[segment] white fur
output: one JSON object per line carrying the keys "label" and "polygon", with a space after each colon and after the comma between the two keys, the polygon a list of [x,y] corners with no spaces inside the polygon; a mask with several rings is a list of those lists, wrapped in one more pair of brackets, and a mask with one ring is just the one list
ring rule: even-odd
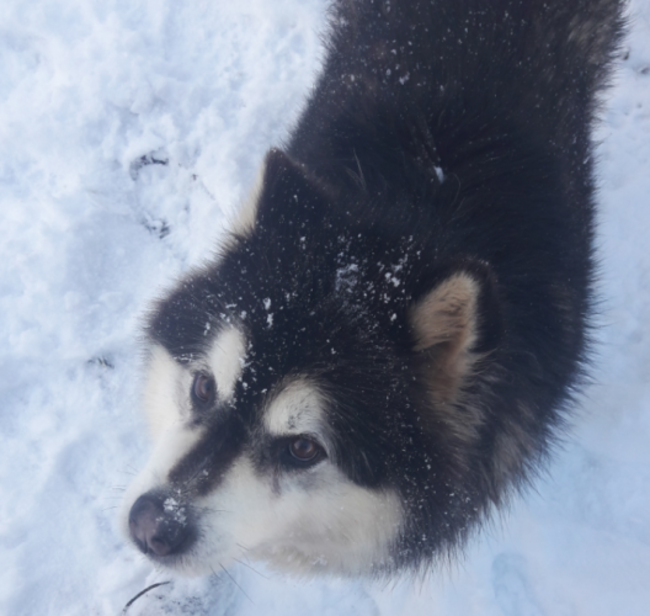
{"label": "white fur", "polygon": [[[195,514],[200,540],[172,566],[184,574],[203,574],[242,559],[262,560],[279,569],[302,574],[325,572],[344,574],[361,574],[389,557],[390,546],[400,530],[404,516],[397,493],[367,490],[351,482],[328,457],[306,470],[279,470],[275,466],[259,471],[245,452],[232,465],[214,491],[189,503]],[[148,464],[129,488],[125,497],[122,516],[124,530],[128,535],[128,514],[136,498],[150,490],[165,489],[168,473],[199,441],[205,433],[189,421],[189,389],[192,377],[191,369],[180,366],[161,347],[153,347],[144,404],[157,442]],[[263,426],[271,435],[314,434],[327,450],[327,427],[322,393],[307,381],[299,379],[288,384],[272,397],[265,411]],[[208,358],[208,363],[217,375],[218,388],[229,396],[241,368],[227,367],[228,360],[239,365],[244,346],[243,337],[237,330],[228,330],[218,338]]]}
{"label": "white fur", "polygon": [[161,345],[155,345],[151,348],[147,370],[147,376],[143,396],[143,405],[145,413],[153,439],[157,441],[166,429],[178,423],[183,415],[189,412],[189,400],[188,395],[191,375],[177,363]]}
{"label": "white fur", "polygon": [[325,572],[343,574],[359,574],[388,557],[390,544],[399,532],[402,516],[400,502],[396,494],[367,490],[352,483],[332,464],[327,461],[304,473],[289,473],[279,480],[279,489],[264,477],[257,474],[249,460],[242,457],[230,471],[222,488],[205,499],[205,512],[218,511],[218,515],[204,515],[201,524],[202,535],[215,539],[212,546],[199,546],[193,559],[191,554],[187,564],[193,560],[198,570],[209,570],[209,566],[228,565],[234,559],[264,560],[277,569],[302,574]]}
{"label": "white fur", "polygon": [[315,436],[324,435],[325,430],[324,401],[322,396],[315,387],[302,380],[296,380],[285,386],[279,394],[272,399],[265,413],[264,420],[265,426],[272,435],[311,434]]}
{"label": "white fur", "polygon": [[246,338],[240,330],[235,327],[231,327],[219,333],[208,356],[208,366],[215,378],[219,398],[225,400],[232,398],[236,382],[242,371],[244,365],[246,352]]}

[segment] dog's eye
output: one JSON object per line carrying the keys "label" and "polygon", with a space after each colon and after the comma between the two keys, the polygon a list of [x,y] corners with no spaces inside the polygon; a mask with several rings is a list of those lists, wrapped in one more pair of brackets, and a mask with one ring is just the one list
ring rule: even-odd
{"label": "dog's eye", "polygon": [[313,463],[320,459],[324,454],[322,447],[312,440],[305,437],[300,437],[291,441],[288,445],[288,452],[293,460],[301,464]]}
{"label": "dog's eye", "polygon": [[212,377],[203,373],[197,373],[194,378],[191,390],[192,401],[199,406],[206,406],[214,401],[216,390],[216,385]]}

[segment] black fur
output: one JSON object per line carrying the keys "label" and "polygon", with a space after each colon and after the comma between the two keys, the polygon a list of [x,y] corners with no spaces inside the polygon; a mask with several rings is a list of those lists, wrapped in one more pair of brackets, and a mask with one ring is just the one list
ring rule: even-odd
{"label": "black fur", "polygon": [[[216,262],[182,282],[152,314],[148,334],[181,361],[200,355],[226,321],[241,324],[251,340],[247,367],[235,389],[237,447],[259,448],[260,466],[265,455],[255,429],[263,396],[289,375],[309,375],[319,382],[331,401],[330,420],[336,440],[335,462],[359,485],[397,489],[407,509],[408,524],[384,567],[417,567],[460,543],[492,504],[498,504],[539,467],[565,417],[585,363],[593,277],[593,159],[590,136],[600,90],[622,31],[622,0],[340,0],[332,9],[324,70],[284,151],[269,152],[255,228],[234,237]],[[416,351],[409,309],[450,274],[464,271],[479,283],[477,364],[450,410],[435,406],[420,375],[434,359]],[[215,437],[214,450],[225,447]]]}

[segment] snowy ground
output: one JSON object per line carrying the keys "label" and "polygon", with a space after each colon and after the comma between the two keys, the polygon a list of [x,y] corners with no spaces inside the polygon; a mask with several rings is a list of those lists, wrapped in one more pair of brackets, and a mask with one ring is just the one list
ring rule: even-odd
{"label": "snowy ground", "polygon": [[[245,193],[265,150],[283,138],[318,67],[324,0],[192,0],[0,0],[0,20],[0,494],[0,613],[10,616],[118,615],[128,600],[150,583],[170,579],[157,573],[120,536],[115,516],[122,490],[146,458],[147,443],[137,410],[138,325],[148,302],[175,276],[208,255],[226,220]],[[228,575],[165,585],[136,601],[127,614],[293,615],[592,616],[650,614],[650,249],[650,0],[635,0],[632,30],[600,128],[602,321],[596,382],[588,393],[572,439],[554,461],[546,480],[468,547],[466,557],[450,570],[417,582],[399,581],[386,587],[367,582],[333,580],[301,581],[239,566]]]}

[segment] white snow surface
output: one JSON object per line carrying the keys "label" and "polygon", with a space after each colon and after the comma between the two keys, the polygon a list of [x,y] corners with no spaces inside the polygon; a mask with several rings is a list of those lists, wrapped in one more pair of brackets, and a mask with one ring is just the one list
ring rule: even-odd
{"label": "white snow surface", "polygon": [[[0,11],[0,613],[10,616],[115,615],[145,586],[172,578],[156,570],[123,539],[116,516],[122,491],[147,458],[148,440],[138,409],[139,329],[148,305],[178,275],[210,256],[228,219],[246,195],[265,151],[287,137],[321,62],[325,0],[29,0],[2,0]],[[126,612],[132,614],[387,616],[391,615],[508,616],[644,616],[650,613],[650,9],[650,0],[633,0],[631,30],[597,131],[600,187],[599,254],[601,264],[598,356],[593,379],[564,448],[556,455],[546,477],[472,541],[459,561],[422,579],[399,579],[387,585],[366,580],[290,579],[253,564],[195,580],[177,579],[142,596]]]}

